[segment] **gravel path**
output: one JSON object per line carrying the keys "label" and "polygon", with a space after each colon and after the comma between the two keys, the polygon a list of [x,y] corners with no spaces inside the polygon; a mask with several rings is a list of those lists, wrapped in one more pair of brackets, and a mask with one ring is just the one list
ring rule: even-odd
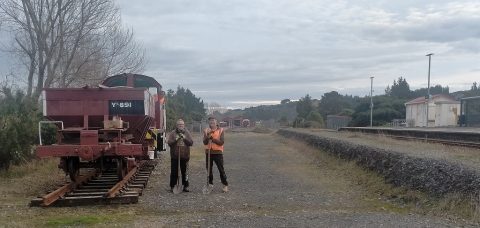
{"label": "gravel path", "polygon": [[174,195],[168,192],[169,165],[170,165],[168,153],[164,153],[159,165],[152,175],[148,186],[140,200],[139,204],[134,206],[139,217],[135,222],[135,226],[148,227],[171,226],[182,227],[191,226],[210,227],[383,227],[440,227],[463,226],[452,221],[407,213],[396,213],[379,206],[382,202],[371,203],[382,199],[371,199],[362,187],[338,170],[333,170],[309,153],[275,135],[250,133],[230,133],[226,135],[225,167],[230,185],[230,192],[222,193],[218,172],[214,166],[214,192],[208,195],[202,195],[202,188],[206,179],[204,167],[204,157],[199,137],[197,135],[190,164],[191,192]]}

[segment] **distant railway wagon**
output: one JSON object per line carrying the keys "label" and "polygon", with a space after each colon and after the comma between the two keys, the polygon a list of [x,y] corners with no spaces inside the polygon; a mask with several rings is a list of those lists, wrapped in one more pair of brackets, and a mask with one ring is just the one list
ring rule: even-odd
{"label": "distant railway wagon", "polygon": [[[49,120],[39,122],[40,145],[36,149],[36,156],[41,157],[60,157],[59,167],[67,173],[74,182],[78,178],[81,168],[95,168],[101,170],[111,167],[115,168],[120,179],[140,161],[151,158],[154,151],[165,150],[165,102],[163,88],[154,78],[136,74],[121,74],[107,78],[99,87],[44,89],[42,93],[43,115]],[[56,143],[46,146],[42,141],[42,129],[47,124],[56,124],[58,128],[56,135]]]}
{"label": "distant railway wagon", "polygon": [[476,96],[474,97],[469,97],[463,98],[459,101],[461,101],[461,108],[460,106],[461,114],[459,120],[459,125],[463,127],[480,127],[480,96]]}

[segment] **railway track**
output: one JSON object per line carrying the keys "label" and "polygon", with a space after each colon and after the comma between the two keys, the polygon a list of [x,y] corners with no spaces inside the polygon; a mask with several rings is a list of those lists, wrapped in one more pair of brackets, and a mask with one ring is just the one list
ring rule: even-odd
{"label": "railway track", "polygon": [[[420,141],[432,143],[438,143],[451,146],[459,146],[464,147],[475,148],[480,149],[480,143],[474,142],[464,141],[452,140],[436,139],[428,138],[416,137],[402,136],[388,135],[384,135],[395,139],[405,140]],[[372,133],[368,133],[366,134],[370,134],[374,135]]]}
{"label": "railway track", "polygon": [[[459,140],[453,140],[439,139],[424,137],[405,136],[393,135],[385,134],[381,134],[382,135],[388,137],[401,140],[418,141],[426,142],[431,143],[437,143],[452,146],[459,146],[464,147],[475,148],[480,149],[480,142],[463,141]],[[376,133],[372,133],[356,131],[349,131],[352,132],[357,132],[362,134],[371,135],[381,135]]]}
{"label": "railway track", "polygon": [[139,197],[146,186],[150,175],[158,162],[155,160],[141,161],[138,166],[129,171],[125,177],[119,181],[115,169],[109,170],[99,173],[94,169],[87,170],[74,182],[69,182],[53,191],[32,200],[29,206],[73,206],[86,205],[109,204],[122,204],[137,203]]}

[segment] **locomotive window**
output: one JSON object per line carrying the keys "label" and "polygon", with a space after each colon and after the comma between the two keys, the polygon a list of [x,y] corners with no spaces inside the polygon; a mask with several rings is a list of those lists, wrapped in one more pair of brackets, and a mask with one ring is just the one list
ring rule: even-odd
{"label": "locomotive window", "polygon": [[134,83],[134,87],[136,88],[140,87],[144,87],[146,88],[151,87],[153,86],[150,81],[144,78],[140,77],[135,77]]}
{"label": "locomotive window", "polygon": [[112,77],[109,81],[108,79],[107,86],[113,87],[118,86],[126,86],[127,84],[127,77],[123,76],[119,76],[115,77]]}

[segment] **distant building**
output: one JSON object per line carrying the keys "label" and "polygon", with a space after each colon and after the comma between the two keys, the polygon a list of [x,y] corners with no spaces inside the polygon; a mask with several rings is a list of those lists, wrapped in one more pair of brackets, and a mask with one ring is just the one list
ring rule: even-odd
{"label": "distant building", "polygon": [[332,115],[327,115],[326,127],[329,129],[334,129],[336,130],[342,127],[347,127],[352,118],[348,116]]}
{"label": "distant building", "polygon": [[477,97],[466,97],[461,99],[461,114],[459,124],[460,122],[460,126],[471,127],[480,127],[480,96],[475,96]]}
{"label": "distant building", "polygon": [[[438,94],[432,96],[427,106],[427,102],[428,100],[424,97],[420,97],[412,100],[405,103],[406,109],[406,123],[408,127],[426,127],[428,122],[428,128],[429,127],[456,126],[459,118],[460,112],[460,102],[456,100],[450,96],[445,94]],[[428,106],[428,121],[426,117],[427,113],[427,108]]]}

